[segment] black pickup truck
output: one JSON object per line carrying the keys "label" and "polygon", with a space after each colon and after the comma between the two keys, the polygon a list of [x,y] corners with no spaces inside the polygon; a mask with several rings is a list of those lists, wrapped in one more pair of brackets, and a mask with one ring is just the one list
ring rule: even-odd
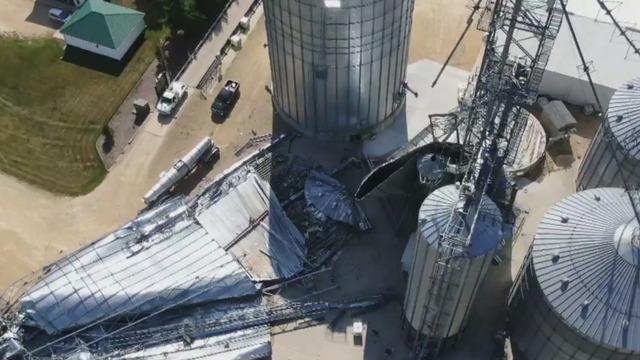
{"label": "black pickup truck", "polygon": [[212,112],[214,116],[221,120],[225,119],[229,114],[238,100],[240,96],[240,84],[237,82],[232,80],[228,80],[222,89],[216,97],[211,107]]}

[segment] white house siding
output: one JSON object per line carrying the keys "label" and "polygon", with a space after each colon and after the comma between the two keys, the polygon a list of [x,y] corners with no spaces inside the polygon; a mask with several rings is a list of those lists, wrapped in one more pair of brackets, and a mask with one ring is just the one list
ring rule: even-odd
{"label": "white house siding", "polygon": [[114,49],[97,44],[75,37],[67,35],[63,35],[66,44],[118,60],[121,60],[122,58],[142,32],[144,31],[145,27],[144,21],[141,19],[138,25],[134,28],[117,49]]}

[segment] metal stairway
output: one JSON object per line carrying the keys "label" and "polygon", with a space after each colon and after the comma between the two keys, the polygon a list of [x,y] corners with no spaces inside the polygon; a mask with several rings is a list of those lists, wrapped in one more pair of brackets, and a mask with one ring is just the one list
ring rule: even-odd
{"label": "metal stairway", "polygon": [[[530,72],[526,88],[526,97],[524,100],[526,104],[531,105],[536,101],[539,89],[541,83],[557,36],[562,23],[563,15],[562,10],[555,6],[549,9],[550,13],[545,24],[542,38],[541,38],[537,53],[533,61],[534,65]],[[513,164],[517,155],[517,151],[523,139],[528,119],[528,113],[520,110],[512,124],[513,127],[511,141],[505,164]]]}
{"label": "metal stairway", "polygon": [[[437,248],[437,258],[430,279],[430,286],[428,292],[428,298],[424,310],[421,331],[417,334],[414,349],[416,358],[420,359],[437,356],[442,346],[442,342],[447,336],[448,324],[443,323],[443,318],[450,313],[450,309],[446,309],[446,303],[453,298],[459,286],[453,279],[459,278],[461,268],[459,261],[463,255],[468,244],[468,239],[465,219],[467,214],[460,209],[454,209]],[[421,336],[420,333],[429,335]]]}
{"label": "metal stairway", "polygon": [[528,96],[527,100],[529,104],[533,104],[536,100],[541,82],[557,36],[561,27],[563,16],[562,10],[555,6],[550,9],[551,13],[547,20],[544,30],[543,36],[534,61],[534,66],[531,72],[527,88],[528,90]]}

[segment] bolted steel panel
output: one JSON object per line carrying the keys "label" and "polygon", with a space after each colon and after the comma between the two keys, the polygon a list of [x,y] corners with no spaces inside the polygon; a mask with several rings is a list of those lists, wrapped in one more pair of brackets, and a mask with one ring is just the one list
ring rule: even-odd
{"label": "bolted steel panel", "polygon": [[610,102],[605,121],[600,127],[579,170],[578,176],[576,181],[578,190],[607,186],[622,187],[626,185],[634,187],[640,185],[640,77],[626,83],[616,91]]}
{"label": "bolted steel panel", "polygon": [[264,3],[269,51],[271,62],[274,106],[281,118],[301,133],[318,138],[343,140],[355,135],[376,131],[390,124],[405,101],[403,84],[405,80],[414,0],[271,0]]}
{"label": "bolted steel panel", "polygon": [[580,192],[561,201],[547,212],[539,225],[532,248],[531,261],[528,265],[526,280],[520,283],[519,292],[523,297],[517,296],[510,306],[514,347],[528,359],[640,359],[640,225],[636,219],[628,194],[621,188],[598,188]]}
{"label": "bolted steel panel", "polygon": [[[440,310],[442,314],[436,331],[426,331],[431,321],[425,318],[425,309],[428,304],[437,258],[437,250],[443,234],[455,207],[460,204],[459,191],[455,185],[449,185],[437,189],[426,198],[419,211],[414,257],[411,266],[404,303],[405,319],[418,334],[447,338],[459,333],[465,325],[476,294],[495,252],[502,244],[502,216],[495,203],[486,196],[483,199],[475,230],[471,237],[471,244],[465,250],[456,270],[452,270],[451,283],[445,296],[446,300]],[[472,219],[467,219],[464,234],[468,235]]]}

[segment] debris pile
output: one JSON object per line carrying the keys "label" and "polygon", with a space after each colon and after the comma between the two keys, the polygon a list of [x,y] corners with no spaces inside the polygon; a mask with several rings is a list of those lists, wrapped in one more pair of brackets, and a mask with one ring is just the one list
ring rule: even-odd
{"label": "debris pile", "polygon": [[369,230],[372,228],[367,217],[360,207],[355,202],[355,198],[349,192],[346,186],[335,179],[324,173],[317,171],[312,171],[305,182],[305,194],[308,206],[310,207],[313,214],[320,218],[327,217],[333,220],[350,225],[362,231]]}
{"label": "debris pile", "polygon": [[269,356],[271,352],[269,326],[278,323],[321,316],[331,309],[367,307],[384,300],[376,298],[352,302],[330,303],[297,301],[266,305],[261,290],[308,276],[336,257],[343,245],[359,231],[370,229],[371,225],[343,184],[323,172],[322,168],[287,152],[287,143],[276,140],[275,145],[259,150],[203,188],[191,198],[178,196],[157,204],[119,229],[49,266],[36,279],[35,286],[27,283],[0,307],[0,357],[92,358],[96,356],[135,359],[157,359],[170,353],[179,358],[246,358],[252,356]]}

